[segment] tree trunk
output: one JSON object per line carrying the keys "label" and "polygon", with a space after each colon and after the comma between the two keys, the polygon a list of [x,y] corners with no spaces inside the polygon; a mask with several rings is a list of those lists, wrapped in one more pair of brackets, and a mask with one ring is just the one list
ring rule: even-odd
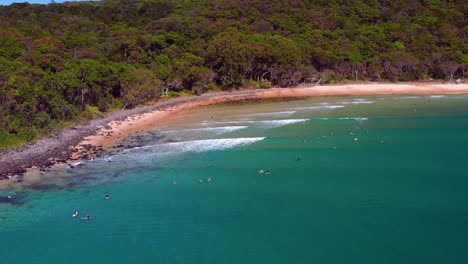
{"label": "tree trunk", "polygon": [[85,90],[83,87],[81,90],[81,107],[84,112],[85,109],[84,98]]}

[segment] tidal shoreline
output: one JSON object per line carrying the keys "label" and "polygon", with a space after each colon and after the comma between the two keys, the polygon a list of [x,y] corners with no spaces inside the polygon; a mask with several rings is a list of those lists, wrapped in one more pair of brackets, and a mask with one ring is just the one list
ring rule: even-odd
{"label": "tidal shoreline", "polygon": [[249,100],[261,100],[266,99],[323,96],[381,95],[402,94],[412,95],[421,94],[455,94],[468,93],[468,84],[419,83],[398,84],[390,83],[373,83],[315,86],[296,88],[276,88],[257,90],[243,90],[227,92],[216,92],[159,102],[150,106],[145,106],[129,110],[120,110],[110,114],[105,117],[93,120],[86,124],[69,127],[60,133],[14,149],[0,152],[0,180],[10,178],[14,181],[21,181],[22,174],[29,168],[37,168],[41,170],[45,170],[52,165],[59,163],[64,163],[73,160],[87,159],[101,155],[114,145],[116,141],[137,132],[143,131],[161,125],[167,118],[196,107]]}

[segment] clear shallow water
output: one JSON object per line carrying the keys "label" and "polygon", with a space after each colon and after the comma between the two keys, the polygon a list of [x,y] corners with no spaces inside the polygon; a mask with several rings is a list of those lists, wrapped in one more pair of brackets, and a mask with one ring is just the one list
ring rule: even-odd
{"label": "clear shallow water", "polygon": [[[468,176],[465,169],[468,143],[468,96],[374,96],[370,97],[334,97],[254,104],[213,106],[194,110],[176,117],[163,127],[136,135],[122,142],[127,147],[106,158],[85,162],[83,166],[71,170],[63,168],[48,175],[47,181],[31,183],[30,188],[15,190],[17,205],[0,204],[0,253],[5,263],[296,263],[466,263],[468,259]],[[93,216],[92,221],[82,221],[70,216],[74,210]],[[257,174],[260,169],[271,170],[271,175]],[[214,178],[211,182],[198,183],[198,179]],[[112,196],[110,200],[103,199],[106,192]]]}

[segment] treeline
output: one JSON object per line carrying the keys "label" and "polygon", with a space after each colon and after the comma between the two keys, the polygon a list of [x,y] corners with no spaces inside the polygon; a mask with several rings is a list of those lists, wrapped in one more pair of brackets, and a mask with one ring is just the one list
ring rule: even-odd
{"label": "treeline", "polygon": [[199,94],[209,90],[243,87],[267,88],[272,85],[293,86],[303,82],[327,83],[345,80],[379,80],[402,81],[464,78],[468,63],[468,38],[467,3],[462,0],[291,0],[105,0],[97,2],[51,3],[47,5],[15,4],[0,7],[0,146],[6,142],[28,141],[40,134],[48,133],[72,121],[115,108],[131,107],[162,96],[171,96],[183,93]]}

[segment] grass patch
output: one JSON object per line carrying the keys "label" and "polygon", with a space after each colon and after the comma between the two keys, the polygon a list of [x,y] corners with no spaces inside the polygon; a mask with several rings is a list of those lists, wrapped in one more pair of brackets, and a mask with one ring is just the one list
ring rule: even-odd
{"label": "grass patch", "polygon": [[25,141],[15,135],[9,134],[2,131],[0,131],[0,149],[7,149],[16,147],[20,146],[25,143]]}

